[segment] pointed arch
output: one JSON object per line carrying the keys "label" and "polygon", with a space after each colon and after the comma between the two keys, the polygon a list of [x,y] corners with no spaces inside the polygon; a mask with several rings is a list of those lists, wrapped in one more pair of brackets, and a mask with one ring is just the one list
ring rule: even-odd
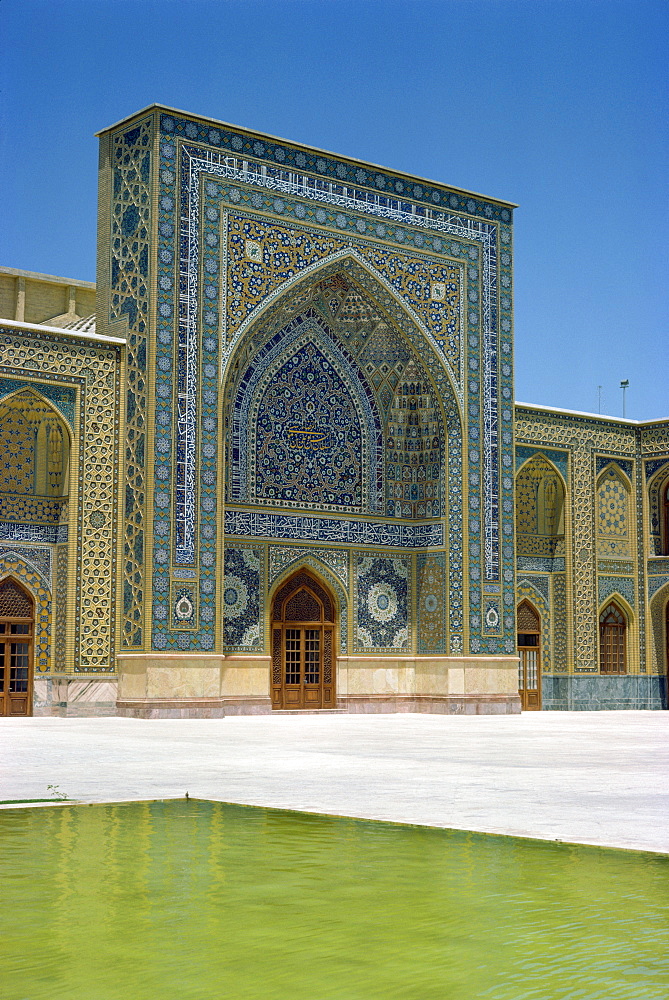
{"label": "pointed arch", "polygon": [[522,597],[517,609],[517,643],[519,656],[518,675],[518,687],[522,710],[537,710],[541,709],[542,637],[542,620],[536,606],[526,597]]}
{"label": "pointed arch", "polygon": [[336,677],[335,644],[336,612],[334,596],[323,582],[311,569],[298,568],[272,590],[271,601],[271,687],[273,709],[307,709],[334,708],[336,704]]}
{"label": "pointed arch", "polygon": [[5,459],[0,470],[0,493],[45,497],[62,497],[69,492],[69,469],[71,445],[71,429],[63,416],[47,398],[32,388],[22,387],[0,399],[0,437]]}
{"label": "pointed arch", "polygon": [[549,557],[564,553],[566,483],[559,469],[542,452],[537,452],[522,463],[516,473],[515,481],[516,499],[516,530],[519,554]]}
{"label": "pointed arch", "polygon": [[[447,377],[454,398],[458,400],[460,415],[463,402],[462,382],[463,372],[454,372],[447,362],[435,338],[412,307],[397,291],[388,280],[352,247],[337,251],[321,259],[288,278],[254,308],[243,320],[226,350],[222,363],[221,379],[225,384],[232,359],[249,332],[276,309],[278,304],[289,299],[292,294],[306,285],[312,286],[341,271],[372,295],[380,309],[386,313],[391,302],[397,314],[402,317],[402,323],[392,323],[402,337],[402,327],[409,323],[429,347],[430,351]],[[307,303],[308,297],[296,300],[292,315]],[[378,302],[379,298],[385,300],[384,305]]]}
{"label": "pointed arch", "polygon": [[67,414],[56,405],[45,393],[41,392],[39,384],[35,383],[28,384],[26,383],[17,388],[10,391],[0,397],[0,414],[4,406],[12,404],[16,398],[26,394],[34,397],[35,403],[53,412],[53,413],[64,426],[71,441],[74,435],[74,428],[72,423]]}
{"label": "pointed arch", "polygon": [[315,556],[306,553],[298,556],[285,566],[281,570],[270,582],[267,606],[268,619],[271,624],[271,612],[275,595],[284,583],[292,576],[303,570],[314,573],[317,579],[322,579],[324,585],[328,587],[334,598],[336,619],[338,626],[335,637],[338,647],[342,654],[346,653],[348,645],[348,601],[346,593],[342,584],[331,570]]}
{"label": "pointed arch", "polygon": [[32,714],[33,660],[36,600],[32,594],[14,574],[8,573],[0,581],[0,715],[17,716],[28,716]]}
{"label": "pointed arch", "polygon": [[234,502],[255,502],[325,509],[343,508],[380,514],[383,509],[383,429],[375,395],[352,357],[330,332],[314,311],[307,310],[254,351],[252,359],[241,373],[230,406],[228,421],[228,499]]}
{"label": "pointed arch", "polygon": [[647,486],[649,510],[650,534],[650,554],[658,556],[669,556],[669,460],[666,464],[662,465],[652,477]]}
{"label": "pointed arch", "polygon": [[612,462],[605,467],[597,478],[595,486],[595,505],[597,552],[597,557],[618,557],[629,558],[632,554],[632,523],[630,512],[632,491],[629,479],[616,463]]}
{"label": "pointed arch", "polygon": [[518,606],[517,613],[517,629],[518,633],[540,633],[541,629],[541,617],[538,610],[528,598],[523,598]]}
{"label": "pointed arch", "polygon": [[632,610],[621,595],[615,593],[610,596],[599,611],[599,658],[600,674],[626,674],[628,670],[628,631],[632,618]]}
{"label": "pointed arch", "polygon": [[669,581],[663,584],[650,599],[650,619],[652,634],[650,646],[651,652],[651,667],[654,673],[669,675]]}
{"label": "pointed arch", "polygon": [[36,670],[41,673],[48,671],[51,663],[51,644],[52,598],[51,589],[42,572],[36,568],[20,554],[5,549],[0,555],[0,583],[9,578],[13,578],[31,595],[34,605],[35,628],[34,633],[34,659]]}
{"label": "pointed arch", "polygon": [[632,492],[632,482],[627,474],[618,463],[612,460],[605,466],[601,469],[596,478],[595,489],[597,490],[604,479],[616,477],[622,482],[628,492]]}

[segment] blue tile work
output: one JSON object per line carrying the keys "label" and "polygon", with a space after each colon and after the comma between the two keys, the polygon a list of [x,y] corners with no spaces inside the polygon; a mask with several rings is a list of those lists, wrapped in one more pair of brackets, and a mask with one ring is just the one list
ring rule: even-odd
{"label": "blue tile work", "polygon": [[52,549],[47,546],[21,546],[0,544],[0,561],[6,558],[16,558],[23,561],[30,570],[39,572],[49,590],[52,590]]}
{"label": "blue tile work", "polygon": [[598,576],[598,599],[600,606],[606,602],[616,592],[626,599],[630,606],[634,608],[636,603],[635,594],[635,580],[632,578],[612,577]]}
{"label": "blue tile work", "polygon": [[401,547],[411,549],[444,546],[444,527],[442,523],[417,524],[330,518],[302,515],[277,514],[231,509],[226,509],[225,514],[225,536],[264,538],[280,540],[308,541],[357,545],[377,545],[381,547]]}
{"label": "blue tile work", "polygon": [[503,631],[502,616],[502,610],[499,597],[496,596],[484,595],[483,599],[482,622],[482,630],[485,635],[498,635]]}
{"label": "blue tile work", "polygon": [[628,479],[632,480],[633,470],[633,461],[617,457],[605,456],[597,455],[595,470],[597,475],[610,464],[615,464],[624,472]]}
{"label": "blue tile work", "polygon": [[548,578],[530,577],[519,577],[516,592],[518,606],[525,598],[533,605],[540,617],[541,639],[541,671],[543,676],[544,672],[550,672],[553,668],[551,644],[551,615],[549,599],[545,596],[548,588]]}
{"label": "blue tile work", "polygon": [[348,650],[349,638],[348,553],[325,549],[269,546],[269,583],[276,593],[286,579],[301,566],[309,566],[335,596],[335,603],[338,607],[338,626],[336,633],[339,651],[344,655]]}
{"label": "blue tile work", "polygon": [[[663,459],[658,462],[646,463],[646,474],[649,479],[647,488],[648,496],[650,531],[650,554],[657,556],[665,553],[662,529],[662,501],[669,479],[669,462]],[[649,466],[654,466],[653,475],[649,477]]]}
{"label": "blue tile work", "polygon": [[232,414],[233,425],[230,460],[230,499],[234,502],[272,501],[281,506],[316,507],[323,510],[342,509],[351,512],[381,513],[382,497],[383,432],[374,395],[350,356],[323,327],[312,311],[298,317],[254,352],[253,360],[240,379]]}
{"label": "blue tile work", "polygon": [[539,592],[541,593],[547,603],[550,603],[549,588],[549,580],[548,576],[523,574],[522,579],[530,584]]}
{"label": "blue tile work", "polygon": [[410,597],[410,563],[406,557],[383,558],[373,554],[355,556],[355,599],[354,650],[362,653],[381,652],[410,652],[410,626],[408,613]]}
{"label": "blue tile work", "polygon": [[568,452],[549,448],[542,448],[518,445],[515,450],[516,462],[516,471],[529,460],[538,455],[542,455],[552,463],[566,480],[568,476]]}
{"label": "blue tile work", "polygon": [[68,525],[55,525],[27,523],[19,524],[11,522],[0,521],[0,539],[11,541],[23,541],[50,544],[54,544],[68,541]]}
{"label": "blue tile work", "polygon": [[531,572],[564,572],[565,566],[565,557],[522,556],[517,556],[517,567],[518,571]]}
{"label": "blue tile work", "polygon": [[566,596],[566,577],[564,573],[555,573],[552,577],[553,600],[552,607],[553,630],[552,643],[552,668],[555,673],[568,672],[568,642]]}
{"label": "blue tile work", "polygon": [[443,553],[419,553],[416,558],[416,568],[417,592],[416,596],[417,614],[417,651],[419,655],[445,655],[448,651],[448,637],[445,557]]}
{"label": "blue tile work", "polygon": [[0,378],[0,400],[10,394],[25,389],[29,389],[43,396],[56,407],[69,423],[70,427],[74,428],[75,417],[74,413],[76,398],[76,389],[66,387],[41,381],[37,383],[7,378]]}
{"label": "blue tile work", "polygon": [[[362,512],[378,516],[386,497],[384,436],[397,381],[408,364],[421,362],[441,410],[440,449],[448,452],[438,471],[439,495],[421,496],[422,481],[416,476],[413,518],[445,508],[448,521],[409,525],[405,509],[395,525],[351,522],[347,496],[339,494],[345,522],[338,531],[326,518],[305,518],[303,527],[276,508],[263,526],[279,534],[241,530],[236,535],[369,545],[448,546],[448,635],[451,651],[496,654],[514,651],[513,595],[512,207],[354,163],[157,109],[151,117],[158,131],[153,178],[157,254],[151,280],[155,317],[155,424],[151,459],[156,487],[153,511],[153,606],[166,618],[154,618],[154,648],[209,649],[216,647],[222,595],[216,593],[219,476],[224,466],[217,453],[226,431],[219,424],[219,379],[226,383],[230,361],[264,330],[272,309],[285,312],[273,333],[285,329],[301,309],[291,310],[305,287],[345,273],[377,303],[383,321],[357,339],[365,323],[364,301],[357,317],[339,315],[331,341],[355,363],[336,368],[357,408],[363,460],[367,441],[371,476],[362,474]],[[131,337],[130,451],[127,457],[125,643],[133,649],[141,642],[145,527],[139,509],[145,504],[142,358],[140,338],[146,318],[143,295],[146,176],[145,119],[118,127],[110,136],[114,173],[112,252],[113,319],[127,316]],[[483,583],[498,584],[500,633],[486,634],[464,622],[463,579],[481,623]],[[191,628],[173,628],[172,584],[186,568],[193,571],[197,599]],[[267,475],[252,483],[262,507],[284,508],[291,503],[284,480],[270,487]],[[226,530],[242,527],[241,516],[261,517],[260,511],[226,510]],[[352,370],[369,391],[350,393]],[[321,288],[320,318],[335,300]],[[468,511],[463,525],[463,475],[467,477]],[[313,501],[320,512],[328,510],[326,498]],[[372,415],[360,413],[366,399]],[[467,442],[463,470],[463,435]]]}
{"label": "blue tile work", "polygon": [[664,466],[669,464],[666,455],[662,457],[644,461],[645,477],[648,482],[656,473],[656,472]]}
{"label": "blue tile work", "polygon": [[349,554],[346,550],[323,548],[276,546],[276,544],[269,547],[269,564],[268,577],[270,585],[291,565],[303,559],[312,559],[328,567],[341,583],[345,591],[348,591],[349,581]]}
{"label": "blue tile work", "polygon": [[118,131],[111,140],[112,188],[109,272],[107,276],[110,286],[110,323],[126,320],[128,326],[125,473],[125,519],[122,646],[128,649],[143,647],[143,607],[144,601],[146,460],[147,347],[149,296],[150,190],[153,135],[152,121],[150,117]]}
{"label": "blue tile work", "polygon": [[[223,204],[261,209],[273,215],[328,226],[345,234],[350,246],[351,233],[390,238],[412,250],[426,246],[462,261],[466,268],[468,306],[463,312],[468,331],[468,370],[475,375],[468,387],[481,429],[478,460],[482,468],[481,542],[485,573],[493,580],[499,576],[500,503],[507,499],[507,519],[501,525],[506,551],[513,549],[513,528],[510,517],[512,477],[503,478],[504,499],[499,492],[499,462],[511,464],[502,452],[511,442],[511,342],[506,336],[511,333],[511,211],[507,208],[483,207],[483,216],[492,221],[472,223],[449,212],[422,212],[392,204],[362,189],[344,191],[308,175],[284,170],[289,155],[280,147],[285,158],[277,169],[255,163],[258,156],[271,160],[277,147],[258,140],[258,154],[254,141],[249,157],[246,153],[246,139],[220,128],[191,122],[170,115],[161,120],[173,152],[175,136],[206,138],[209,147],[181,145],[182,177],[189,179],[183,195],[188,217],[220,219]],[[501,652],[513,642],[509,640],[489,640],[482,651]],[[470,197],[460,202],[456,196],[448,202],[476,212],[478,203]],[[392,221],[393,225],[369,221],[366,214]],[[193,317],[198,309],[184,301],[183,307]],[[505,607],[513,606],[512,591],[504,595]],[[232,142],[227,152],[216,153],[211,144],[223,147]],[[201,173],[217,178],[200,186]],[[460,560],[450,560],[455,572],[459,572]],[[227,297],[238,292],[234,286],[226,290]],[[198,250],[190,240],[193,261]],[[218,204],[208,204],[206,198],[218,199]],[[183,287],[188,268],[182,267]],[[197,227],[191,223],[189,232],[196,233]],[[243,160],[233,154],[243,150]],[[502,333],[498,346],[497,329]]]}
{"label": "blue tile work", "polygon": [[171,609],[171,629],[184,629],[191,630],[196,626],[197,618],[197,600],[195,588],[191,585],[173,581],[172,588],[172,594],[170,603]]}
{"label": "blue tile work", "polygon": [[239,651],[256,651],[263,648],[260,591],[262,575],[263,556],[262,549],[251,547],[243,547],[235,548],[227,547],[225,553],[225,572],[223,598],[223,636],[225,649]]}
{"label": "blue tile work", "polygon": [[659,576],[648,576],[648,594],[649,598],[653,597],[665,584],[669,583],[669,574],[665,575]]}
{"label": "blue tile work", "polygon": [[544,710],[588,711],[634,709],[638,710],[667,708],[667,697],[666,676],[649,675],[589,676],[547,676],[542,678],[542,706]]}

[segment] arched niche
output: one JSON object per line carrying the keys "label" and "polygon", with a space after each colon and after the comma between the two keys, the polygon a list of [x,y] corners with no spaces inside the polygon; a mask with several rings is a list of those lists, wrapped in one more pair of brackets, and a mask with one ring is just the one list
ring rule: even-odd
{"label": "arched niche", "polygon": [[651,666],[653,672],[662,675],[669,676],[669,582],[663,585],[652,597],[650,603],[650,617],[652,636],[650,644]]}
{"label": "arched niche", "polygon": [[597,557],[602,558],[630,558],[632,554],[633,534],[630,514],[631,494],[631,485],[627,477],[615,463],[610,463],[597,478],[595,492],[595,510]]}
{"label": "arched niche", "polygon": [[551,557],[564,554],[565,484],[560,472],[543,454],[537,454],[524,463],[516,474],[516,526],[517,550],[519,555]]}
{"label": "arched niche", "polygon": [[651,479],[648,485],[649,519],[650,525],[650,556],[669,556],[669,461],[667,464],[662,466]]}
{"label": "arched niche", "polygon": [[0,441],[3,453],[3,461],[0,465],[0,493],[47,498],[60,498],[68,495],[71,441],[69,429],[61,416],[47,400],[34,391],[24,389],[16,392],[0,401]]}
{"label": "arched niche", "polygon": [[[227,450],[226,501],[347,510],[412,518],[439,517],[445,513],[447,435],[454,448],[461,443],[459,413],[446,369],[433,353],[431,372],[417,355],[415,340],[431,353],[422,331],[415,331],[412,344],[365,287],[339,265],[341,270],[321,269],[304,277],[250,325],[227,365],[224,391]],[[290,451],[301,460],[303,483],[296,479]],[[333,469],[350,472],[338,482],[326,479]],[[323,385],[322,397],[309,391],[320,379]],[[360,452],[360,467],[356,469],[352,453]],[[440,370],[441,386],[435,384],[434,371]],[[368,286],[374,280],[364,271]]]}

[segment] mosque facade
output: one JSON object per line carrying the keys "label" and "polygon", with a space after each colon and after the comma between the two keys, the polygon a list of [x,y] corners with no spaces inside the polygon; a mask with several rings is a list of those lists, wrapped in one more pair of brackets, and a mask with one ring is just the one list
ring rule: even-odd
{"label": "mosque facade", "polygon": [[665,708],[669,623],[669,419],[643,423],[513,403],[513,204],[154,105],[100,133],[97,285],[0,268],[0,437],[3,442],[0,532],[0,647],[4,668],[2,714],[180,717],[295,711],[510,713],[529,709]]}

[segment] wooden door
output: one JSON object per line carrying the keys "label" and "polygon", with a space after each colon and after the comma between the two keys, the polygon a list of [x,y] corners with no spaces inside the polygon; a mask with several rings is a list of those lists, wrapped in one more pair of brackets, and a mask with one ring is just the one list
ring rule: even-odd
{"label": "wooden door", "polygon": [[33,662],[34,606],[31,596],[13,579],[6,579],[0,586],[0,716],[32,716],[33,684]]}
{"label": "wooden door", "polygon": [[334,665],[333,660],[334,640],[334,607],[332,599],[320,582],[305,571],[300,571],[281,588],[273,601],[272,646],[272,708],[277,709],[318,709],[335,707]]}
{"label": "wooden door", "polygon": [[538,614],[529,602],[524,601],[518,610],[518,631],[519,675],[518,684],[522,710],[541,710],[541,663],[540,659],[541,641],[540,619]]}

